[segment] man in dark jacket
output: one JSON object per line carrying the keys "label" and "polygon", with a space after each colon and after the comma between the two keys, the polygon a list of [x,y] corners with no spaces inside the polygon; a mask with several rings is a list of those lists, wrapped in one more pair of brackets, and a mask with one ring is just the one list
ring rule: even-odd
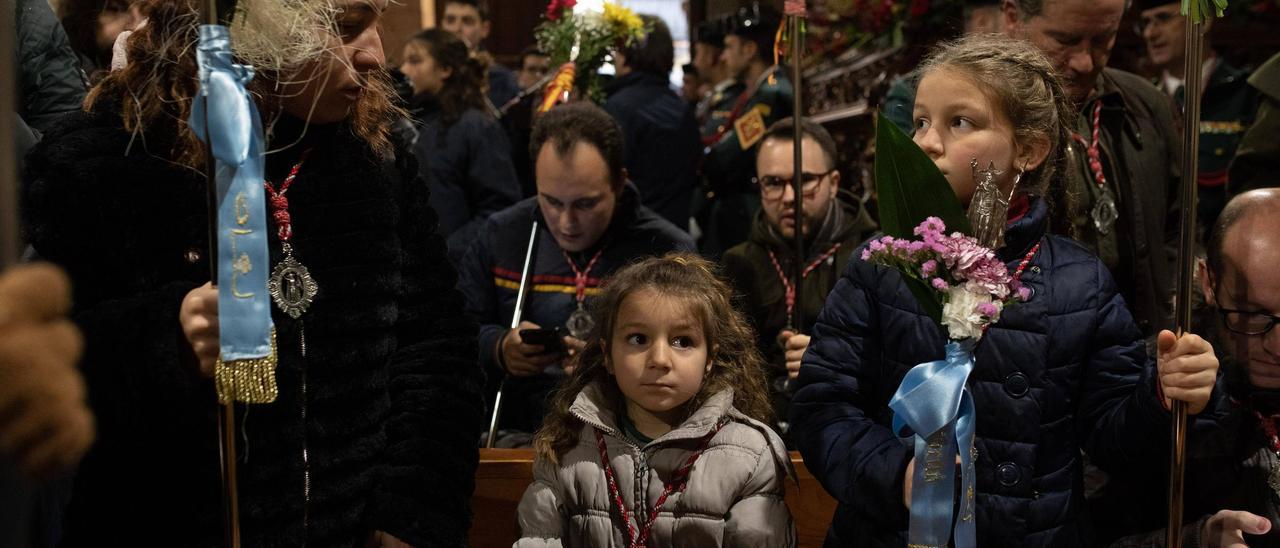
{"label": "man in dark jacket", "polygon": [[[491,29],[490,11],[487,0],[446,0],[440,27],[453,33],[464,39],[474,52],[482,52],[484,40],[489,36]],[[518,94],[520,90],[513,71],[493,60],[490,65],[488,73],[488,98],[495,109],[502,107]]]}
{"label": "man in dark jacket", "polygon": [[[1207,302],[1212,307],[1222,345],[1216,347],[1224,371],[1219,385],[1227,394],[1211,410],[1216,426],[1189,446],[1184,495],[1183,546],[1208,547],[1247,546],[1256,548],[1280,546],[1280,442],[1273,436],[1280,419],[1280,330],[1275,329],[1280,317],[1280,278],[1274,275],[1275,266],[1280,260],[1280,192],[1273,188],[1251,191],[1236,197],[1227,204],[1209,235],[1206,260],[1200,264],[1200,279]],[[1111,548],[1154,548],[1165,545],[1163,528],[1153,532],[1119,539]],[[1152,503],[1149,507],[1134,509],[1146,514],[1146,526],[1153,529],[1168,518],[1164,505]]]}
{"label": "man in dark jacket", "polygon": [[1233,196],[1249,190],[1280,185],[1273,175],[1280,172],[1280,116],[1280,54],[1276,54],[1257,69],[1247,82],[1257,91],[1260,101],[1255,120],[1242,137],[1231,165],[1227,192]]}
{"label": "man in dark jacket", "polygon": [[[695,249],[688,235],[640,204],[636,189],[626,181],[623,138],[617,123],[604,111],[588,103],[575,103],[555,108],[538,119],[531,138],[530,153],[535,159],[538,194],[490,217],[460,266],[460,288],[464,294],[468,313],[480,322],[479,350],[481,363],[490,373],[490,398],[505,374],[502,428],[534,432],[541,422],[545,397],[564,374],[563,359],[581,349],[590,327],[584,313],[603,280],[615,270],[641,257]],[[534,222],[538,227],[528,288],[518,327],[510,329],[521,280],[521,274]],[[544,330],[535,344],[527,330]]]}
{"label": "man in dark jacket", "polygon": [[642,204],[683,230],[688,226],[690,205],[696,185],[696,171],[700,156],[699,135],[694,113],[671,89],[669,77],[673,64],[674,52],[671,34],[663,20],[645,14],[643,18],[652,29],[640,45],[615,52],[615,59],[618,77],[605,88],[608,98],[603,107],[620,124],[626,144],[626,167],[631,180],[638,187]]}
{"label": "man in dark jacket", "polygon": [[[1227,200],[1228,166],[1245,131],[1252,123],[1257,107],[1257,93],[1247,82],[1247,73],[1228,64],[1206,42],[1201,69],[1202,76],[1201,119],[1199,124],[1198,183],[1198,228],[1203,234],[1212,226]],[[1185,17],[1181,13],[1181,2],[1174,0],[1146,0],[1136,3],[1139,16],[1134,28],[1146,43],[1148,56],[1153,66],[1162,73],[1155,84],[1174,100],[1179,109],[1184,106],[1185,56],[1186,51]],[[1212,23],[1210,19],[1205,22],[1206,28]]]}
{"label": "man in dark jacket", "polygon": [[1172,325],[1172,276],[1178,241],[1179,138],[1174,131],[1174,113],[1170,99],[1140,76],[1105,67],[1125,9],[1125,0],[1004,0],[1005,28],[1010,35],[1032,41],[1053,63],[1080,115],[1076,122],[1074,142],[1069,146],[1068,190],[1076,204],[1055,204],[1050,223],[1054,232],[1071,234],[1101,258],[1114,277],[1143,334],[1149,337]]}
{"label": "man in dark jacket", "polygon": [[859,244],[874,231],[876,226],[861,203],[842,201],[839,197],[840,172],[835,167],[836,145],[829,133],[821,126],[807,119],[801,120],[804,172],[803,191],[805,250],[799,310],[805,323],[799,326],[794,325],[792,312],[791,277],[797,257],[794,247],[796,199],[791,184],[794,173],[793,147],[797,131],[793,118],[785,118],[772,126],[761,141],[757,157],[757,178],[762,206],[754,221],[749,239],[727,251],[722,259],[724,273],[741,297],[742,310],[756,329],[758,346],[770,367],[768,373],[776,414],[785,421],[789,392],[785,389],[788,379],[794,379],[800,367],[800,358],[808,346],[810,329],[840,273]]}
{"label": "man in dark jacket", "polygon": [[46,0],[10,0],[16,11],[17,49],[18,56],[20,105],[18,112],[30,127],[40,133],[48,130],[56,120],[64,114],[80,110],[86,93],[86,85],[76,54],[72,49],[66,34]]}

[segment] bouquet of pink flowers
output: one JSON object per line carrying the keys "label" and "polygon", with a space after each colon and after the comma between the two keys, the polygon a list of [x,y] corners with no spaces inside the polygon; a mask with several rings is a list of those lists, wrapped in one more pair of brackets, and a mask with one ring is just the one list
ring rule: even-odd
{"label": "bouquet of pink flowers", "polygon": [[941,310],[941,322],[951,340],[980,339],[988,326],[998,321],[1002,310],[1011,304],[1028,300],[1030,291],[1013,276],[993,251],[979,244],[975,238],[957,232],[947,235],[944,222],[936,217],[929,217],[913,230],[918,239],[911,240],[886,236],[872,241],[862,254],[862,260],[898,269],[908,279],[915,280],[932,289],[931,297]]}

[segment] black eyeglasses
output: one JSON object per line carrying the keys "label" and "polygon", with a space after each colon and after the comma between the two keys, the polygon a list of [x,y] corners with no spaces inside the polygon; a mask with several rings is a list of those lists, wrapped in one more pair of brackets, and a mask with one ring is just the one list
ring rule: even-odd
{"label": "black eyeglasses", "polygon": [[[785,189],[792,186],[793,177],[764,176],[755,178],[755,182],[761,190],[762,196],[767,199],[777,199],[785,193]],[[821,173],[802,173],[801,182],[801,190],[807,196],[815,193],[821,180],[835,171],[834,169]]]}
{"label": "black eyeglasses", "polygon": [[1249,336],[1261,336],[1267,334],[1280,320],[1280,316],[1260,312],[1239,310],[1223,308],[1219,308],[1219,313],[1227,329],[1234,333]]}
{"label": "black eyeglasses", "polygon": [[1162,26],[1167,24],[1174,19],[1183,17],[1180,12],[1174,11],[1157,12],[1150,17],[1140,17],[1134,24],[1134,30],[1137,35],[1142,36],[1146,28],[1153,23]]}

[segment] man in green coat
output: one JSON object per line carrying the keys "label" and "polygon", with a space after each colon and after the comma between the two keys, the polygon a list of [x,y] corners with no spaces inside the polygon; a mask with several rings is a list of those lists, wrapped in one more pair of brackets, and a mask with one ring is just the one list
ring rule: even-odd
{"label": "man in green coat", "polygon": [[755,149],[769,125],[792,114],[794,89],[780,67],[773,64],[774,38],[781,20],[780,16],[768,6],[755,5],[738,11],[724,40],[725,46],[722,59],[733,76],[745,86],[726,111],[718,107],[704,128],[703,143],[706,147],[703,172],[712,195],[701,247],[704,253],[715,256],[746,239],[751,218],[760,206],[751,182],[755,174]]}
{"label": "man in green coat", "polygon": [[[773,125],[761,139],[756,160],[758,176],[757,192],[762,206],[750,228],[750,238],[728,250],[722,258],[724,273],[740,296],[741,309],[756,329],[758,346],[769,365],[768,374],[775,407],[779,417],[786,417],[789,398],[785,383],[798,374],[801,357],[808,345],[808,332],[854,250],[876,229],[876,225],[860,203],[838,199],[840,174],[836,167],[836,145],[829,133],[818,124],[807,119],[801,119],[803,176],[802,180],[805,251],[800,303],[794,303],[789,289],[796,259],[794,214],[796,200],[791,184],[794,173],[793,147],[797,132],[794,118],[786,118]],[[792,314],[797,305],[804,325],[795,325]]]}
{"label": "man in green coat", "polygon": [[1247,82],[1259,93],[1260,103],[1254,121],[1242,137],[1231,165],[1227,192],[1232,196],[1254,189],[1277,186],[1280,182],[1276,175],[1280,172],[1280,54],[1276,54],[1256,70]]}
{"label": "man in green coat", "polygon": [[[1252,122],[1257,108],[1257,92],[1247,84],[1247,73],[1226,63],[1207,43],[1201,65],[1202,82],[1201,111],[1198,162],[1198,227],[1203,234],[1213,225],[1227,201],[1228,166],[1245,131]],[[1181,2],[1176,0],[1140,0],[1137,4],[1138,16],[1134,30],[1144,39],[1151,64],[1161,72],[1154,84],[1172,98],[1177,106],[1184,109],[1186,44],[1185,17],[1181,13]]]}

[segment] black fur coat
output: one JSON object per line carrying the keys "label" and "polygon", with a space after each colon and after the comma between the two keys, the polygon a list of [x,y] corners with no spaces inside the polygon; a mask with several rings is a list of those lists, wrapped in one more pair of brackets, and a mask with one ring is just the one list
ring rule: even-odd
{"label": "black fur coat", "polygon": [[[304,426],[298,322],[275,311],[280,350],[279,400],[238,410],[240,512],[244,546],[324,546],[360,546],[374,530],[386,531],[416,546],[464,546],[470,522],[469,503],[478,456],[475,441],[482,424],[481,374],[476,364],[475,327],[465,319],[451,268],[412,155],[396,154],[400,160],[377,157],[344,127],[311,131],[309,156],[289,193],[296,255],[311,271],[321,291],[305,316],[307,393]],[[132,136],[122,129],[118,112],[110,108],[72,115],[55,127],[28,159],[23,209],[25,233],[39,255],[67,269],[76,288],[74,318],[86,335],[85,373],[100,436],[79,470],[66,520],[63,545],[121,545],[210,546],[223,544],[215,395],[211,381],[199,376],[183,340],[177,316],[184,294],[208,280],[205,180],[201,174],[165,160],[173,141],[157,134]],[[268,178],[278,183],[304,146],[268,158]],[[307,531],[303,526],[303,436],[308,446],[311,487]],[[272,229],[272,263],[280,259],[280,248]]]}

